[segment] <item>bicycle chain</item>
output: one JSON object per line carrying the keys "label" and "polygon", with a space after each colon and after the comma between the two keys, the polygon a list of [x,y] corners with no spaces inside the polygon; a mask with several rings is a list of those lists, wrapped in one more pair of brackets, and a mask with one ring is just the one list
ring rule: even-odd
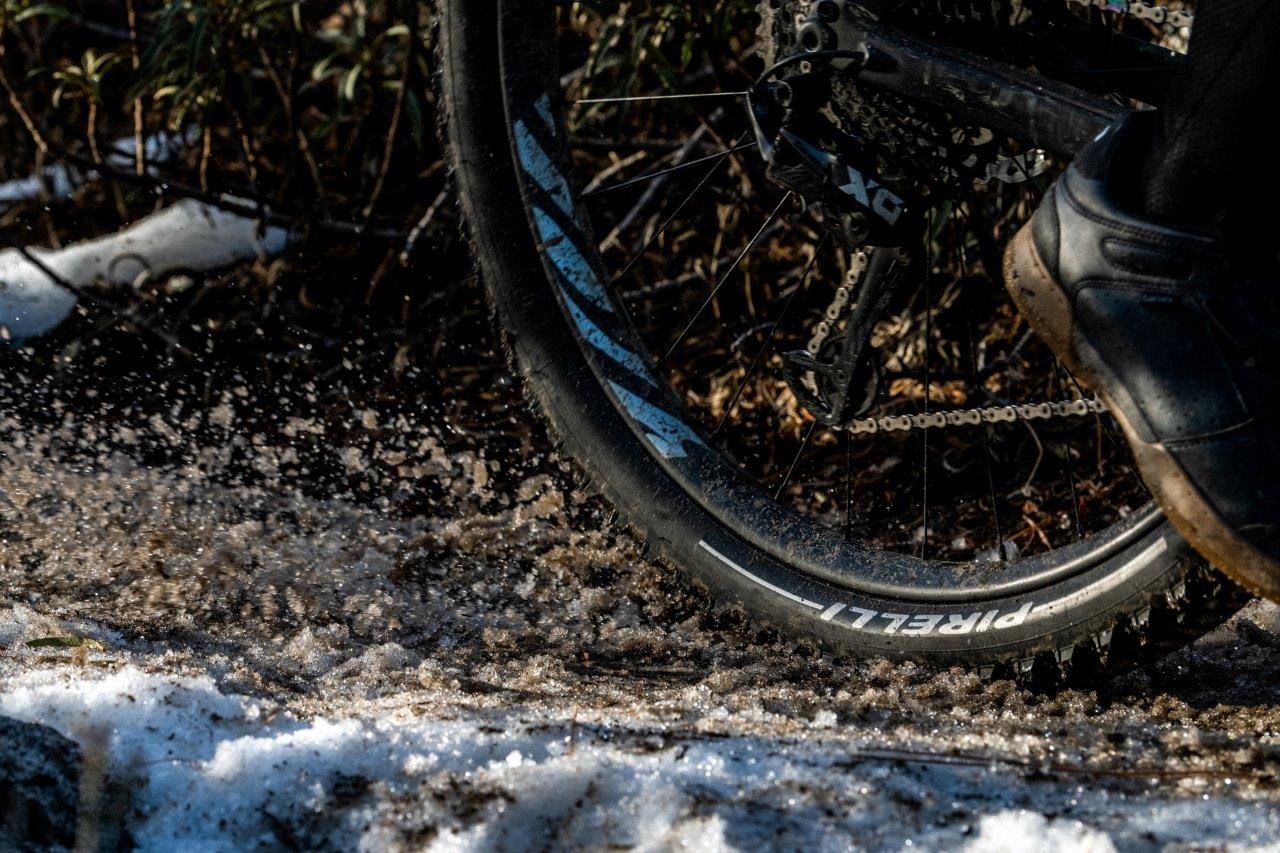
{"label": "bicycle chain", "polygon": [[[1086,398],[1069,401],[1055,401],[894,416],[869,417],[852,421],[844,427],[852,436],[926,428],[942,428],[1079,416],[1106,413],[1106,406],[1097,399]],[[806,348],[811,357],[817,358],[836,323],[840,319],[870,262],[866,251],[857,251],[851,258],[844,282],[837,290],[821,321],[817,324]],[[811,373],[805,377],[805,384],[816,394],[816,386]]]}
{"label": "bicycle chain", "polygon": [[837,290],[833,300],[826,310],[822,319],[816,326],[806,348],[810,356],[817,358],[823,345],[833,328],[833,324],[837,322],[843,314],[853,293],[869,265],[869,257],[865,251],[858,251],[850,258],[850,265],[845,277],[845,282]]}
{"label": "bicycle chain", "polygon": [[1094,397],[1073,400],[1023,404],[896,416],[885,416],[857,419],[844,426],[851,435],[870,434],[926,428],[942,428],[1081,416],[1106,413],[1108,408]]}

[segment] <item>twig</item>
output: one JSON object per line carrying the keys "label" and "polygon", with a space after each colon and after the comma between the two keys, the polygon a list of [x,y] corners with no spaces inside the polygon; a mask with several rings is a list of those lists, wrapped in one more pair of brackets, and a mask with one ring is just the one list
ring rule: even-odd
{"label": "twig", "polygon": [[[683,288],[695,282],[709,280],[704,271],[693,270],[675,277],[666,279],[640,288],[622,292],[619,297],[625,300],[632,300],[644,297],[651,297],[670,290]],[[783,229],[784,225],[780,222],[775,222],[766,231],[762,237],[766,241],[770,239]],[[725,264],[732,262],[734,258],[734,254],[725,254],[713,260],[711,269],[715,269]]]}
{"label": "twig", "polygon": [[84,296],[91,299],[95,298],[85,293],[77,286],[67,280],[46,264],[25,246],[15,245],[13,248],[29,263],[36,268],[58,287],[67,291],[78,298]]}
{"label": "twig", "polygon": [[244,163],[255,198],[261,198],[258,177],[257,158],[252,141],[249,135],[246,122],[235,102],[235,98],[229,96],[224,100],[232,120],[240,146]]}
{"label": "twig", "polygon": [[[133,99],[133,118],[135,142],[135,170],[138,175],[145,174],[145,164],[143,106],[141,95]],[[126,11],[128,23],[131,57],[131,66],[135,76],[140,68],[140,54],[138,44],[137,17],[134,0],[126,0]]]}
{"label": "twig", "polygon": [[395,141],[399,133],[399,127],[404,109],[416,56],[417,40],[417,22],[418,14],[416,0],[405,0],[405,10],[408,21],[408,29],[404,60],[400,82],[384,147],[381,165],[370,198],[363,212],[366,222],[371,218],[382,193],[392,162]]}
{"label": "twig", "polygon": [[[602,252],[615,245],[621,246],[619,240],[621,235],[631,227],[649,205],[656,199],[667,183],[670,175],[663,175],[652,182],[641,197],[621,221],[615,226],[601,243],[599,248]],[[706,124],[701,124],[680,149],[673,161],[673,165],[679,166],[700,143],[707,132]]]}
{"label": "twig", "polygon": [[121,170],[104,161],[96,161],[59,147],[55,150],[61,158],[87,169],[92,169],[100,174],[125,183],[143,186],[152,190],[161,197],[188,198],[228,212],[259,220],[265,223],[290,228],[301,222],[321,230],[353,237],[368,237],[391,242],[402,240],[406,235],[402,229],[368,228],[360,223],[275,211],[258,200],[247,200],[223,194],[207,192],[175,180],[157,178],[149,174],[137,175],[131,170]]}
{"label": "twig", "polygon": [[14,246],[14,250],[58,287],[106,312],[113,322],[125,322],[130,323],[161,340],[172,350],[176,350],[185,357],[192,358],[192,353],[178,342],[174,336],[134,316],[130,312],[79,287],[67,280],[27,248],[22,246]]}
{"label": "twig", "polygon": [[[192,200],[183,200],[110,236],[95,238],[43,256],[25,247],[17,246],[12,253],[26,262],[14,265],[0,253],[8,284],[15,289],[5,306],[28,304],[34,311],[14,310],[17,326],[12,330],[17,338],[33,338],[57,326],[73,309],[77,299],[95,304],[113,317],[123,318],[161,337],[170,347],[181,349],[175,337],[157,328],[148,328],[149,320],[90,291],[95,283],[111,287],[136,286],[140,275],[161,276],[180,270],[207,271],[255,257],[268,257],[283,251],[289,239],[286,230],[274,227],[261,234],[252,218],[215,210]],[[50,285],[73,298],[49,298]]]}
{"label": "twig", "polygon": [[47,155],[49,146],[35,123],[25,108],[9,78],[6,68],[6,51],[3,39],[0,39],[0,85],[4,88],[11,107],[20,119],[42,155]]}
{"label": "twig", "polygon": [[305,133],[296,124],[293,100],[290,90],[284,83],[264,46],[258,42],[257,47],[260,58],[283,106],[290,135],[297,141],[297,150],[302,156],[317,195],[317,199],[322,206],[326,206],[326,195],[320,175],[319,167],[315,160]]}
{"label": "twig", "polygon": [[402,266],[408,266],[411,260],[412,254],[417,242],[435,217],[439,209],[445,202],[449,196],[448,187],[441,190],[423,215],[409,233],[399,259]]}
{"label": "twig", "polygon": [[621,158],[597,174],[582,190],[582,195],[585,196],[601,188],[608,179],[619,172],[624,170],[637,162],[646,158],[649,154],[642,150]]}

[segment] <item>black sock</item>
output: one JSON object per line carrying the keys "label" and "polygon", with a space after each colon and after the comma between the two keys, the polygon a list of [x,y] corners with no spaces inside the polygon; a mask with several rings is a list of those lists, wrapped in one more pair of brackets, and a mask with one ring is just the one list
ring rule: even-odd
{"label": "black sock", "polygon": [[1212,228],[1246,256],[1274,261],[1280,234],[1280,169],[1274,161],[1272,132],[1280,121],[1275,114],[1280,103],[1280,0],[1201,0],[1198,6],[1187,60],[1167,97],[1142,177],[1144,202],[1148,216],[1164,222]]}

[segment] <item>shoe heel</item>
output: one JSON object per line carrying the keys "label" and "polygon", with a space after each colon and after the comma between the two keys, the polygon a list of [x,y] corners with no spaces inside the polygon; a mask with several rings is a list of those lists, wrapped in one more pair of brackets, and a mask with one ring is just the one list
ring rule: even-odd
{"label": "shoe heel", "polygon": [[1034,330],[1067,365],[1073,371],[1078,369],[1072,331],[1073,311],[1070,301],[1048,272],[1035,247],[1030,223],[1017,233],[1006,249],[1003,266],[1006,289],[1017,308]]}

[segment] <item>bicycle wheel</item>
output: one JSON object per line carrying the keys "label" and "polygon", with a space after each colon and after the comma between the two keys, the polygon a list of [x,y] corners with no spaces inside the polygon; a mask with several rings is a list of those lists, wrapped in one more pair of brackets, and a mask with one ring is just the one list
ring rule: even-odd
{"label": "bicycle wheel", "polygon": [[[1067,154],[1160,75],[1149,73],[1108,101],[1117,49],[1163,63],[1186,28],[1046,5],[1035,14],[997,4],[997,27],[950,2],[896,21],[851,4],[768,2],[760,14],[749,4],[635,5],[603,14],[584,2],[550,8],[537,0],[446,0],[441,7],[441,75],[452,164],[481,271],[527,389],[567,449],[656,553],[729,605],[781,630],[847,652],[1042,676],[1125,666],[1194,638],[1238,608],[1242,598],[1196,556],[1150,503],[1103,411],[1027,332],[997,282],[1000,240],[1028,216],[1052,153]],[[762,157],[760,89],[837,60],[858,61],[857,73],[821,68],[841,97],[823,106],[832,126],[855,120],[870,157],[860,173],[827,149],[814,156],[848,171],[845,191],[886,222],[857,219]],[[843,13],[871,22],[890,64],[831,47],[827,24]],[[1047,95],[1007,115],[990,104],[1017,101],[1016,60],[1043,69],[1077,43],[1087,50],[1035,85]],[[948,85],[914,90],[904,81],[921,61],[993,96],[971,108]],[[910,209],[920,227],[888,249],[885,227]],[[1121,32],[1133,23],[1149,40]]]}

